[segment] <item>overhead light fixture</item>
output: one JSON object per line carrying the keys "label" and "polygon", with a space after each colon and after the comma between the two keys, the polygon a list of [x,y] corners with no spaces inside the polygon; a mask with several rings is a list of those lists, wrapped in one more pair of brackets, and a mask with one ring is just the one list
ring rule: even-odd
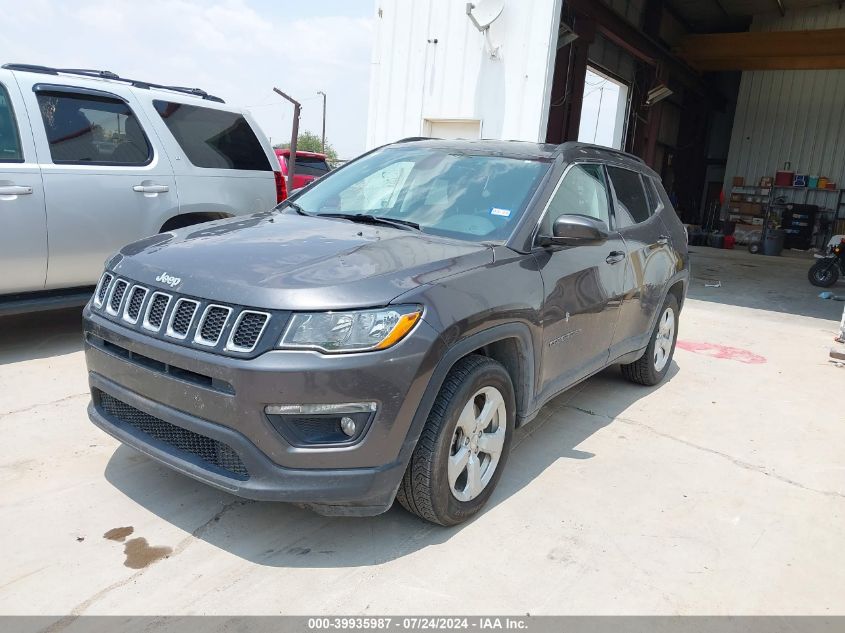
{"label": "overhead light fixture", "polygon": [[557,47],[559,49],[563,48],[578,39],[578,35],[567,25],[564,23],[560,23]]}
{"label": "overhead light fixture", "polygon": [[674,94],[674,92],[664,84],[660,84],[648,92],[645,104],[646,107],[650,107]]}

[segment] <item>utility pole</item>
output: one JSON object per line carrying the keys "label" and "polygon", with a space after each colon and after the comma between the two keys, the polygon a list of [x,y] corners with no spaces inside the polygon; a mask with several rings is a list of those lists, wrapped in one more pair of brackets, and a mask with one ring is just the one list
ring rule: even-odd
{"label": "utility pole", "polygon": [[326,94],[322,91],[317,91],[317,95],[322,95],[323,106],[322,115],[322,146],[321,152],[325,155],[326,137]]}
{"label": "utility pole", "polygon": [[289,196],[294,190],[293,182],[296,162],[296,154],[301,105],[299,102],[277,88],[272,89],[278,94],[293,104],[294,108],[294,114],[292,124],[292,128],[290,148],[290,156],[288,162],[287,187]]}

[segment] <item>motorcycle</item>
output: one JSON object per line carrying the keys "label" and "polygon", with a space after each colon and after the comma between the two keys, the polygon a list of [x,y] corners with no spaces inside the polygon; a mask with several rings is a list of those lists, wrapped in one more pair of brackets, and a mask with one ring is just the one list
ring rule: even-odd
{"label": "motorcycle", "polygon": [[839,278],[840,274],[845,276],[845,238],[842,238],[839,244],[829,246],[827,253],[816,262],[808,271],[808,278],[811,284],[815,286],[828,288],[834,285]]}

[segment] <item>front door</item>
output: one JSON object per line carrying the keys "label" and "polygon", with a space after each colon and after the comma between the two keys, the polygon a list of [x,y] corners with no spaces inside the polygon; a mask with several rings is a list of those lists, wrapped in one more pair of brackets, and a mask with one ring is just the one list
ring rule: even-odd
{"label": "front door", "polygon": [[[618,233],[611,230],[609,239],[603,244],[537,249],[535,253],[544,283],[545,301],[542,313],[544,346],[542,377],[544,395],[550,395],[601,369],[607,362],[621,303],[627,259],[625,245]],[[603,221],[611,228],[609,191],[602,166],[594,164],[575,164],[566,171],[550,201],[541,223],[540,234],[550,235],[555,220],[563,214],[585,215]]]}
{"label": "front door", "polygon": [[47,268],[47,230],[44,198],[41,174],[36,159],[32,136],[17,86],[11,73],[0,68],[0,230],[0,269],[3,273],[0,277],[0,294],[36,291],[44,289]]}
{"label": "front door", "polygon": [[49,265],[46,282],[47,289],[93,285],[97,280],[105,260],[123,246],[158,231],[163,221],[178,211],[175,180],[169,158],[154,146],[149,124],[131,105],[131,92],[123,86],[108,86],[108,92],[79,86],[37,83],[21,78],[21,87],[29,112],[44,183],[49,237]]}

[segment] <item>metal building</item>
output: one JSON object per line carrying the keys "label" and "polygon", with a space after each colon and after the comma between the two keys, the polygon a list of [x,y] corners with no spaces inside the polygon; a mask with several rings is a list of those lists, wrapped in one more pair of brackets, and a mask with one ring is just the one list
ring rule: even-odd
{"label": "metal building", "polygon": [[[374,45],[367,139],[371,147],[412,135],[545,141],[592,140],[634,152],[660,172],[685,222],[701,225],[722,198],[721,217],[730,216],[734,178],[754,185],[789,162],[794,173],[824,177],[839,188],[845,178],[845,11],[839,1],[809,0],[474,0],[376,0],[376,40]],[[780,191],[782,198],[819,205],[821,216],[832,216],[842,197],[823,191]]]}

